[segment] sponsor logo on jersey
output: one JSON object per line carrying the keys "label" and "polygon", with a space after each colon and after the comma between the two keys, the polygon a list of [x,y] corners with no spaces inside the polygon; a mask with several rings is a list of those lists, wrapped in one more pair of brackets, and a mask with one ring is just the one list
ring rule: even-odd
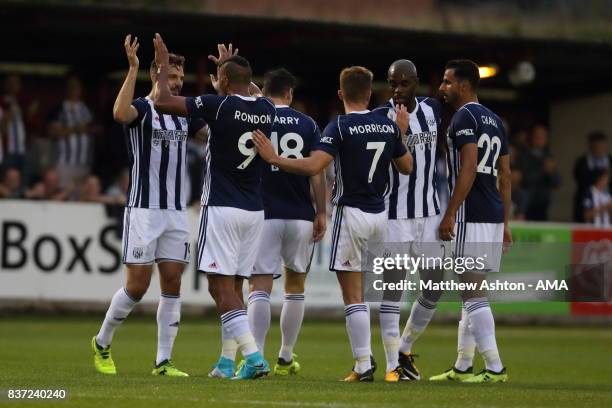
{"label": "sponsor logo on jersey", "polygon": [[164,140],[167,144],[171,142],[184,142],[187,138],[187,130],[172,130],[154,129],[152,132],[152,144],[157,147]]}
{"label": "sponsor logo on jersey", "polygon": [[470,136],[474,135],[474,130],[472,129],[462,129],[458,131],[457,131],[456,135],[459,136],[465,135],[466,136]]}

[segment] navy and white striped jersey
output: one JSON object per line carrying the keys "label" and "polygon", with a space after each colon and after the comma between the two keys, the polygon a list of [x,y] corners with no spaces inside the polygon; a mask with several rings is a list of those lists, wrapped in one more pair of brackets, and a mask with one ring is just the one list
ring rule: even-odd
{"label": "navy and white striped jersey", "polygon": [[463,146],[469,143],[477,144],[478,152],[476,177],[470,191],[465,200],[459,208],[456,215],[456,222],[489,223],[502,223],[504,219],[504,206],[497,185],[498,158],[508,154],[507,139],[503,123],[497,115],[483,105],[476,103],[468,103],[460,108],[453,116],[447,132],[449,188],[452,193],[460,167],[460,151]]}
{"label": "navy and white striped jersey", "polygon": [[403,156],[407,151],[403,143],[400,130],[395,122],[378,112],[371,112],[367,110],[339,116],[330,122],[324,130],[319,143],[312,149],[324,151],[334,156],[335,174],[335,181],[332,202],[337,205],[344,205],[358,208],[364,212],[379,213],[385,210],[384,198],[388,185],[388,169],[392,159]]}
{"label": "navy and white striped jersey", "polygon": [[24,155],[26,152],[26,131],[22,109],[20,104],[10,97],[5,96],[0,103],[6,111],[3,113],[9,117],[6,125],[5,140],[5,144],[6,154]]}
{"label": "navy and white striped jersey", "polygon": [[[602,191],[593,186],[591,186],[588,191],[584,193],[583,200],[583,207],[590,210],[595,209],[609,205],[609,204],[612,199],[607,189]],[[602,211],[595,215],[592,221],[593,224],[598,227],[610,227],[611,225],[610,215],[609,211]]]}
{"label": "navy and white striped jersey", "polygon": [[138,117],[129,125],[123,127],[127,142],[130,164],[130,180],[127,207],[133,207],[155,209],[186,210],[186,181],[187,177],[186,166],[186,151],[187,137],[194,134],[205,125],[201,121],[190,121],[186,118],[163,114],[159,114],[155,111],[153,101],[147,97],[134,100],[132,104],[138,112]]}
{"label": "navy and white striped jersey", "polygon": [[[415,109],[409,116],[409,127],[406,137],[408,147],[413,157],[413,172],[409,175],[401,175],[392,164],[389,168],[390,186],[389,191],[385,198],[385,203],[388,210],[389,219],[410,219],[433,216],[440,213],[439,201],[437,191],[436,149],[438,133],[441,122],[441,107],[439,101],[425,97],[417,97]],[[394,103],[391,99],[388,103],[373,111],[387,115],[391,120],[395,120],[396,116]]]}
{"label": "navy and white striped jersey", "polygon": [[[93,138],[91,134],[84,132],[82,133],[72,133],[64,137],[58,141],[58,150],[59,154],[58,161],[58,165],[71,165],[88,166],[91,164],[91,160],[93,149]],[[61,122],[65,127],[73,127],[79,125],[87,125],[92,122],[93,116],[89,109],[82,101],[70,101],[66,100],[59,106],[51,116],[57,121]]]}
{"label": "navy and white striped jersey", "polygon": [[275,112],[274,104],[266,98],[258,98],[235,95],[222,96],[214,95],[204,95],[193,98],[185,98],[190,117],[203,119],[209,124],[209,132],[206,156],[206,172],[204,179],[202,198],[202,206],[225,206],[238,208],[250,211],[264,210],[261,195],[261,181],[264,162],[257,153],[252,140],[252,131],[259,129],[269,137],[271,133]]}
{"label": "navy and white striped jersey", "polygon": [[[264,167],[262,185],[262,193],[265,215],[265,219],[297,219],[311,221],[315,218],[310,192],[310,177],[285,172],[275,166],[266,164]],[[280,157],[301,158],[309,156],[311,147],[319,141],[320,137],[319,128],[312,118],[285,105],[276,105],[276,115],[272,129],[271,141]]]}

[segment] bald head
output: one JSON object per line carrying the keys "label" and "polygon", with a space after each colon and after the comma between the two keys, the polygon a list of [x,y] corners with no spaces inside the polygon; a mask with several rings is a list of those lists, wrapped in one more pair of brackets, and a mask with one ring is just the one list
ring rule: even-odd
{"label": "bald head", "polygon": [[401,59],[392,63],[389,68],[388,73],[389,76],[394,75],[399,75],[407,77],[418,77],[417,72],[416,66],[409,60],[405,59]]}
{"label": "bald head", "polygon": [[412,110],[416,96],[416,88],[418,84],[418,79],[416,67],[411,61],[405,59],[401,59],[392,63],[388,70],[388,82],[392,92],[394,105],[405,105]]}

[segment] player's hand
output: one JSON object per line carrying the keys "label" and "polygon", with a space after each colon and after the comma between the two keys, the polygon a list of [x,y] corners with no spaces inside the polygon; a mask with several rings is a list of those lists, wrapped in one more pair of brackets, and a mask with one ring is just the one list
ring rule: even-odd
{"label": "player's hand", "polygon": [[326,232],[327,216],[325,213],[317,213],[314,220],[313,227],[313,238],[314,242],[318,242],[322,240]]}
{"label": "player's hand", "polygon": [[211,83],[215,91],[219,92],[219,78],[218,80],[219,72],[219,67],[228,59],[233,56],[238,54],[238,47],[234,51],[231,42],[227,48],[224,44],[217,44],[219,56],[209,55],[208,58],[216,64],[217,68],[217,75],[210,74]]}
{"label": "player's hand", "polygon": [[219,83],[218,76],[214,75],[215,74],[210,74],[211,83],[216,92],[219,93],[220,91],[219,87]]}
{"label": "player's hand", "polygon": [[130,68],[139,68],[139,60],[137,56],[137,51],[139,47],[138,38],[134,37],[133,43],[130,34],[125,37],[124,45]]}
{"label": "player's hand", "polygon": [[271,163],[278,157],[274,149],[270,140],[266,137],[264,133],[259,130],[255,130],[252,134],[252,138],[254,143],[261,158],[267,162]]}
{"label": "player's hand", "polygon": [[454,230],[455,224],[455,215],[451,215],[447,213],[444,216],[439,226],[439,238],[444,241],[448,241],[452,240],[455,236]]}
{"label": "player's hand", "polygon": [[217,67],[223,64],[229,58],[238,54],[238,47],[234,51],[231,42],[227,48],[225,44],[217,44],[219,56],[217,58],[213,55],[208,55],[208,59],[214,62]]}
{"label": "player's hand", "polygon": [[506,225],[504,226],[503,245],[502,250],[504,254],[509,252],[512,246],[513,240],[512,241],[512,236],[510,228]]}
{"label": "player's hand", "polygon": [[166,46],[162,38],[159,33],[156,33],[153,40],[155,52],[155,60],[157,67],[161,67],[163,65],[169,65],[169,54]]}
{"label": "player's hand", "polygon": [[396,123],[401,131],[402,137],[407,134],[408,129],[409,125],[409,113],[406,106],[401,104],[395,107],[396,115]]}

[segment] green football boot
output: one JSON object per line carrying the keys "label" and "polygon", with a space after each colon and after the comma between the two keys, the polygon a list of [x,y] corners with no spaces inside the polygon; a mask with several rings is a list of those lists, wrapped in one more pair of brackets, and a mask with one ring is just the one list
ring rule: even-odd
{"label": "green football boot", "polygon": [[176,368],[171,360],[166,359],[159,364],[155,366],[152,372],[153,375],[167,376],[172,377],[188,377],[190,375]]}
{"label": "green football boot", "polygon": [[473,374],[473,369],[474,368],[470,367],[464,371],[460,371],[453,366],[453,367],[445,371],[444,373],[430,377],[429,380],[432,381],[452,381],[465,382],[475,376]]}
{"label": "green football boot", "polygon": [[470,383],[488,383],[505,382],[508,380],[508,376],[506,372],[506,368],[502,368],[501,372],[496,372],[487,369],[483,370],[477,374],[470,378],[463,382]]}
{"label": "green football boot", "polygon": [[116,368],[114,362],[112,358],[111,349],[110,345],[105,348],[98,345],[96,341],[96,336],[93,336],[91,342],[91,347],[94,354],[94,365],[96,370],[101,373],[105,374],[116,375]]}
{"label": "green football boot", "polygon": [[298,374],[301,369],[300,364],[296,361],[297,355],[292,353],[292,360],[288,362],[283,359],[279,357],[276,364],[274,368],[274,375],[282,376],[293,375]]}

